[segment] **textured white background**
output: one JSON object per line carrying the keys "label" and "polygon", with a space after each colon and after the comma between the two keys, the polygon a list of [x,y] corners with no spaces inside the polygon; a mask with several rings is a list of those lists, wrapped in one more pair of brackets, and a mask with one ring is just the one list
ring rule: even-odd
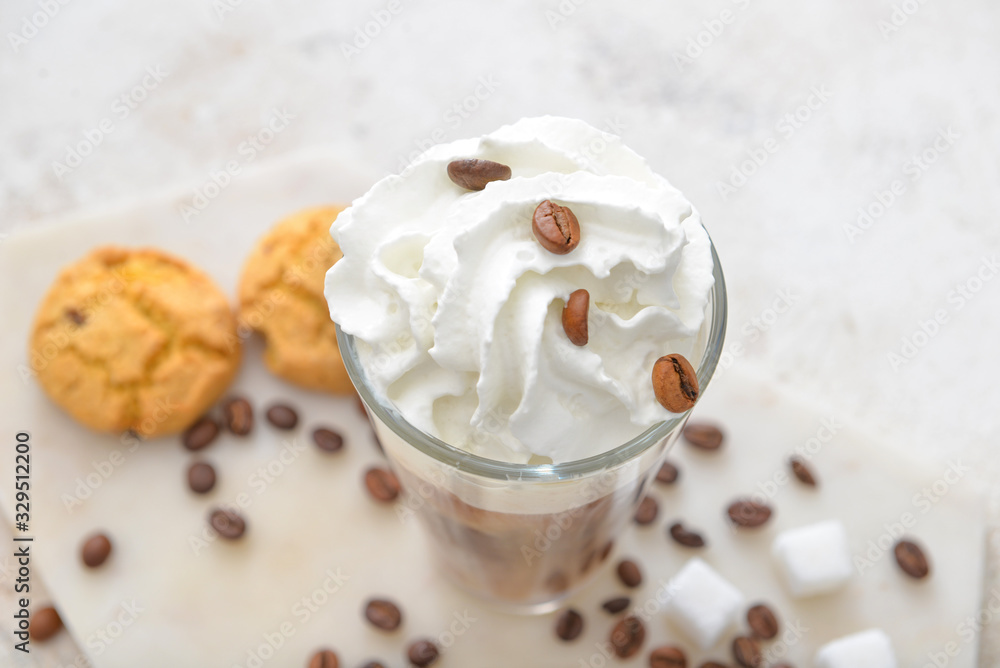
{"label": "textured white background", "polygon": [[[522,116],[549,113],[580,117],[600,127],[612,127],[696,203],[720,251],[731,294],[729,342],[745,348],[733,363],[753,367],[854,419],[888,442],[939,460],[960,456],[988,480],[1000,479],[996,337],[1000,329],[1000,275],[987,282],[961,309],[951,293],[1000,253],[1000,76],[1000,4],[986,0],[811,0],[698,0],[606,3],[595,0],[471,2],[400,0],[386,26],[372,22],[388,1],[163,0],[68,2],[24,43],[11,43],[45,2],[4,0],[0,25],[0,231],[37,223],[48,217],[101,207],[179,182],[196,188],[227,161],[249,162],[240,144],[263,128],[277,108],[295,116],[287,128],[254,157],[254,163],[320,144],[332,146],[368,174],[398,171],[420,144],[481,134]],[[844,229],[897,178],[906,190],[864,234],[850,240]],[[894,370],[887,358],[941,309],[948,320],[911,361]],[[722,197],[717,185],[772,137],[778,148],[737,191]],[[114,126],[78,167],[58,178],[53,166],[107,117]],[[914,181],[906,167],[948,127],[959,139]],[[776,125],[821,86],[831,94],[790,137]],[[168,73],[124,119],[117,99],[141,83],[148,67]],[[772,322],[767,310],[781,291],[790,291],[795,305]],[[376,36],[350,57],[343,51],[366,26]],[[688,63],[677,60],[699,38],[704,46]],[[901,26],[887,33],[894,10]],[[754,317],[773,323],[756,329]]]}

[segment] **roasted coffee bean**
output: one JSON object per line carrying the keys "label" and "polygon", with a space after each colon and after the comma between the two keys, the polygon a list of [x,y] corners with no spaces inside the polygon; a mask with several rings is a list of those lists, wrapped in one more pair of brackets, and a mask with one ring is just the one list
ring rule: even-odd
{"label": "roasted coffee bean", "polygon": [[655,363],[652,372],[652,381],[655,397],[662,406],[672,413],[683,413],[693,408],[699,396],[699,383],[694,369],[686,358],[679,354],[671,354],[659,358]]}
{"label": "roasted coffee bean", "polygon": [[386,631],[392,631],[398,628],[402,621],[402,614],[398,606],[389,600],[383,599],[372,599],[367,602],[365,609],[365,616],[371,624],[380,629]]}
{"label": "roasted coffee bean", "polygon": [[570,608],[563,611],[556,620],[555,633],[563,641],[571,641],[579,637],[583,630],[584,622],[582,615],[574,609]]}
{"label": "roasted coffee bean", "polygon": [[656,482],[669,485],[675,483],[679,477],[679,469],[673,464],[669,462],[664,462],[656,475]]}
{"label": "roasted coffee bean", "polygon": [[432,664],[439,658],[439,651],[434,643],[429,640],[419,640],[410,644],[407,651],[407,655],[408,659],[411,663],[419,668],[423,668]]}
{"label": "roasted coffee bean", "polygon": [[730,668],[726,665],[712,661],[708,661],[701,664],[698,668]]}
{"label": "roasted coffee bean", "polygon": [[81,558],[85,565],[91,568],[95,568],[103,564],[111,554],[112,549],[112,545],[108,537],[102,533],[97,533],[86,540],[83,545],[81,551]]}
{"label": "roasted coffee bean", "polygon": [[921,579],[927,577],[930,572],[930,566],[927,558],[923,550],[914,542],[907,540],[902,540],[897,542],[894,548],[894,554],[897,563],[904,573],[916,579]]}
{"label": "roasted coffee bean", "polygon": [[738,665],[747,668],[760,668],[763,664],[763,656],[757,642],[751,638],[743,636],[734,639],[732,645],[733,656]]}
{"label": "roasted coffee bean", "polygon": [[339,668],[339,659],[336,653],[328,649],[324,649],[316,652],[309,661],[308,668]]}
{"label": "roasted coffee bean", "polygon": [[687,668],[687,658],[685,653],[679,648],[672,646],[663,646],[653,650],[649,658],[649,664],[650,668]]}
{"label": "roasted coffee bean", "polygon": [[253,425],[253,410],[251,405],[248,400],[242,397],[233,397],[224,404],[223,409],[225,424],[229,431],[237,435],[246,435],[251,432]]}
{"label": "roasted coffee bean", "polygon": [[590,298],[588,290],[579,289],[571,293],[562,312],[562,322],[563,328],[569,340],[576,346],[585,346],[589,341],[588,326],[588,318]]}
{"label": "roasted coffee bean", "polygon": [[724,434],[719,427],[708,423],[689,422],[685,427],[682,433],[685,440],[690,444],[700,449],[710,451],[719,449],[723,443],[724,439]]}
{"label": "roasted coffee bean", "polygon": [[246,525],[244,520],[240,515],[233,511],[224,509],[214,509],[210,515],[210,524],[215,531],[223,538],[229,540],[234,540],[240,538],[245,533]]}
{"label": "roasted coffee bean", "polygon": [[63,624],[58,612],[52,606],[47,606],[38,609],[32,613],[29,623],[29,635],[31,639],[41,642],[45,641],[51,638],[62,628]]}
{"label": "roasted coffee bean", "polygon": [[619,562],[617,569],[617,574],[622,583],[627,587],[634,588],[640,586],[643,579],[641,570],[637,563],[631,560],[626,559]]}
{"label": "roasted coffee bean", "polygon": [[479,159],[461,159],[450,162],[447,168],[448,175],[454,183],[467,190],[480,191],[484,189],[488,183],[495,181],[501,181],[510,179],[512,172],[509,166],[492,161]]}
{"label": "roasted coffee bean", "polygon": [[567,254],[577,247],[580,241],[580,225],[575,215],[569,208],[555,204],[548,199],[537,206],[533,214],[532,225],[533,232],[536,238],[545,249],[555,254]]}
{"label": "roasted coffee bean", "polygon": [[617,597],[606,600],[601,606],[605,611],[611,614],[616,614],[628,608],[631,603],[631,599],[628,597]]}
{"label": "roasted coffee bean", "polygon": [[77,326],[81,326],[86,323],[86,318],[81,312],[76,309],[72,308],[67,308],[65,311],[65,316],[70,320]]}
{"label": "roasted coffee bean", "polygon": [[187,480],[190,489],[196,493],[203,494],[208,492],[213,489],[216,483],[216,473],[214,468],[206,462],[199,461],[191,464],[187,472]]}
{"label": "roasted coffee bean", "polygon": [[747,499],[740,499],[730,504],[727,510],[730,520],[735,524],[741,527],[752,528],[759,527],[768,521],[772,514],[772,510],[768,505]]}
{"label": "roasted coffee bean", "polygon": [[633,616],[627,616],[619,621],[612,630],[610,640],[615,654],[620,658],[628,658],[634,655],[640,650],[645,638],[645,629],[641,620]]}
{"label": "roasted coffee bean", "polygon": [[204,416],[200,418],[183,433],[182,442],[185,448],[192,451],[200,450],[208,446],[215,440],[219,433],[220,429],[218,423],[209,416]]}
{"label": "roasted coffee bean", "polygon": [[702,535],[696,532],[686,529],[681,522],[676,522],[669,527],[669,534],[674,541],[686,547],[699,548],[705,546],[705,541]]}
{"label": "roasted coffee bean", "polygon": [[790,457],[789,463],[794,476],[801,482],[814,488],[817,484],[815,476],[804,460],[798,457]]}
{"label": "roasted coffee bean", "polygon": [[748,624],[752,632],[755,637],[767,640],[776,637],[779,631],[779,623],[773,611],[767,606],[763,604],[757,604],[749,609],[747,613],[747,618]]}
{"label": "roasted coffee bean", "polygon": [[401,490],[400,484],[396,476],[389,470],[377,467],[374,467],[367,470],[364,477],[364,483],[371,497],[378,501],[386,503],[393,501],[397,498]]}
{"label": "roasted coffee bean", "polygon": [[294,429],[298,423],[299,418],[297,412],[291,407],[285,404],[276,404],[267,409],[266,416],[267,420],[274,426],[279,429],[286,430]]}
{"label": "roasted coffee bean", "polygon": [[343,446],[343,438],[341,434],[328,428],[318,428],[313,431],[312,437],[315,444],[323,451],[332,453],[341,450]]}
{"label": "roasted coffee bean", "polygon": [[649,525],[655,521],[658,515],[659,507],[657,502],[654,497],[646,496],[642,500],[634,516],[634,521],[641,526]]}

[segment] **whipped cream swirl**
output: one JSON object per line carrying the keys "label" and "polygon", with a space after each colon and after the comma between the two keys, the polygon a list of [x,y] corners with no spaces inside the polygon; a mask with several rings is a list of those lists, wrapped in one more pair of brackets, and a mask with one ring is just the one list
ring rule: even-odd
{"label": "whipped cream swirl", "polygon": [[[416,427],[453,445],[484,457],[516,463],[559,463],[596,455],[620,445],[672,415],[655,400],[650,377],[655,360],[668,353],[682,353],[697,367],[702,350],[713,267],[709,238],[689,201],[617,138],[572,118],[527,118],[478,139],[462,140],[430,148],[401,175],[386,177],[339,216],[330,231],[345,255],[327,274],[325,293],[333,320],[354,337],[370,383]],[[545,199],[570,208],[580,221],[581,244],[566,256],[547,252],[533,236],[531,220],[535,207]],[[448,179],[448,162],[463,158],[488,159],[511,167],[511,179],[491,182],[480,192],[466,191]],[[590,291],[589,342],[580,348],[569,341],[560,322],[565,299],[579,287]]]}

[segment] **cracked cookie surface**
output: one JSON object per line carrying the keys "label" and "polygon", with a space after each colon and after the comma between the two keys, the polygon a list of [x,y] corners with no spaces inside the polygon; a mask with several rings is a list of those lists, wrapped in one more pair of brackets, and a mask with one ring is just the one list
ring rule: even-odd
{"label": "cracked cookie surface", "polygon": [[326,272],[342,255],[329,233],[330,227],[344,207],[328,206],[302,210],[280,221],[258,241],[245,264],[239,287],[239,327],[259,332],[266,340],[265,363],[275,375],[305,388],[339,394],[354,394],[354,389],[341,360],[335,330],[323,292]]}
{"label": "cracked cookie surface", "polygon": [[122,432],[129,429],[146,438],[177,432],[188,426],[214,403],[231,383],[240,362],[241,347],[232,310],[225,295],[206,274],[177,258],[154,249],[133,249],[110,246],[98,248],[62,271],[45,296],[36,315],[29,344],[30,365],[48,396],[78,421],[96,430]]}

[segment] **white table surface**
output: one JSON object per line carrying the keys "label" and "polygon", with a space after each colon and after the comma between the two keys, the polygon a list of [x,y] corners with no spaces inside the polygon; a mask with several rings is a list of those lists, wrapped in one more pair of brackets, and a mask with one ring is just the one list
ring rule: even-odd
{"label": "white table surface", "polygon": [[[989,352],[1000,328],[1000,276],[979,283],[1000,252],[1000,167],[999,4],[985,0],[812,0],[733,0],[611,3],[585,0],[450,3],[408,0],[351,2],[226,0],[148,0],[142,3],[7,0],[0,16],[0,238],[11,230],[181,183],[196,189],[230,160],[245,166],[322,144],[334,148],[373,176],[399,169],[419,145],[481,134],[522,116],[548,113],[575,116],[617,131],[698,205],[722,256],[731,295],[729,346],[733,364],[753,369],[848,414],[878,438],[941,462],[959,457],[987,481],[999,480],[997,354]],[[850,237],[846,229],[898,180],[896,200],[862,234]],[[265,127],[277,111],[292,118],[272,142],[254,154],[242,143]],[[101,140],[79,166],[59,178],[53,166],[88,135]],[[755,153],[762,164],[736,191],[721,196],[718,186]],[[160,73],[138,103],[128,110],[119,98],[140,85],[149,70]],[[916,335],[919,351],[897,369],[887,357]],[[355,53],[344,53],[365,25],[374,36]],[[791,307],[778,316],[768,310],[781,295],[790,295]],[[930,338],[917,333],[935,316],[944,322]],[[1000,517],[1000,488],[994,483],[990,511]],[[926,151],[935,161],[922,170],[912,160]],[[979,290],[966,299],[955,290],[960,285]],[[799,109],[804,122],[781,121]]]}

